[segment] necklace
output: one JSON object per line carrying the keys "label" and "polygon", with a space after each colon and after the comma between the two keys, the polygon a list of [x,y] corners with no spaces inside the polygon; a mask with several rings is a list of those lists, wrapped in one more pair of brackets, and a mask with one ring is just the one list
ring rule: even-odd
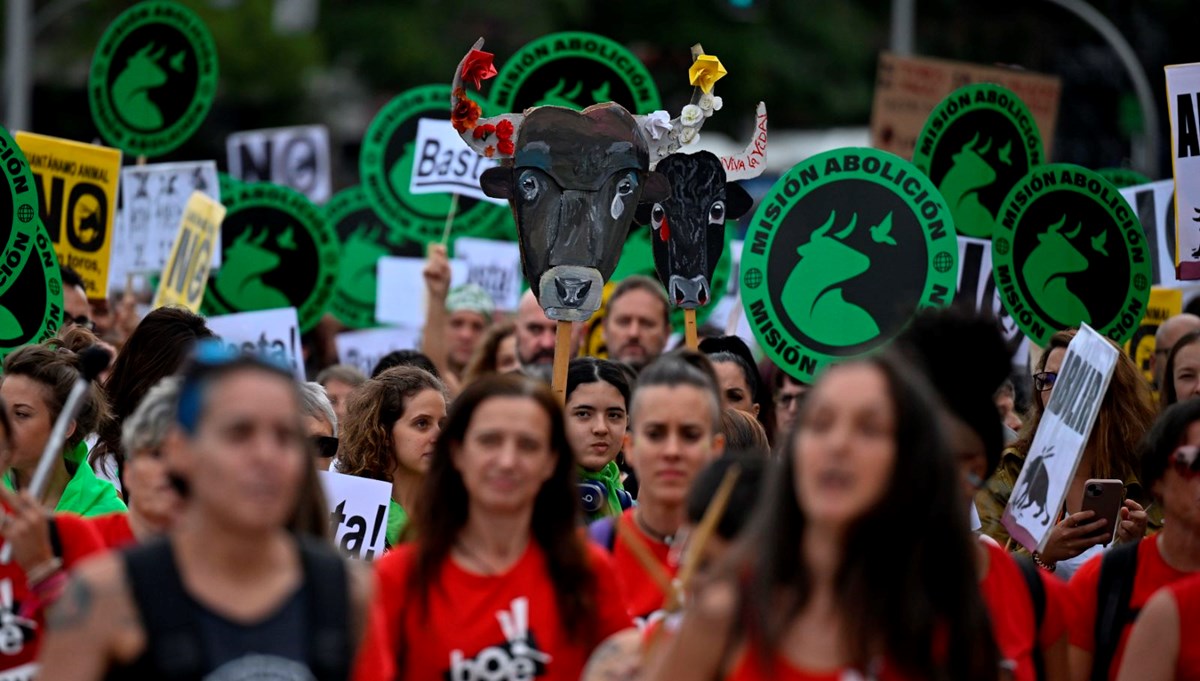
{"label": "necklace", "polygon": [[502,571],[497,569],[495,565],[484,559],[477,553],[469,549],[462,540],[456,540],[455,545],[463,556],[467,558],[478,567],[483,567],[482,573],[489,576],[493,576],[501,573]]}
{"label": "necklace", "polygon": [[674,533],[670,534],[666,534],[659,532],[648,525],[642,517],[641,513],[637,509],[633,514],[634,519],[640,530],[644,533],[648,535],[657,542],[671,546],[675,537]]}

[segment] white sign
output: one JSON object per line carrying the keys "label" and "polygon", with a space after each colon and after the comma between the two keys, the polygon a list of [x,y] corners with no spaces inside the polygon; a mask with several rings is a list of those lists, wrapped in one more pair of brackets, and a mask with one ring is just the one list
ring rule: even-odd
{"label": "white sign", "polygon": [[328,471],[318,471],[330,513],[330,528],[336,545],[348,556],[370,561],[383,554],[384,550],[392,487],[389,483],[373,479],[346,475]]}
{"label": "white sign", "polygon": [[517,309],[522,292],[523,279],[519,244],[512,242],[466,237],[456,239],[454,247],[456,257],[466,261],[468,265],[467,283],[475,284],[487,291],[494,301],[497,310],[506,311],[513,311]]}
{"label": "white sign", "polygon": [[480,177],[485,170],[497,166],[499,162],[480,155],[466,145],[449,120],[419,118],[415,146],[416,152],[410,184],[410,190],[412,194],[435,193],[452,193],[507,206],[507,200],[493,198],[484,194],[480,186]]}
{"label": "white sign", "polygon": [[322,125],[301,126],[236,132],[227,138],[227,155],[230,175],[245,182],[269,182],[289,187],[305,195],[313,202],[319,204],[328,201],[332,193],[329,131]]}
{"label": "white sign", "polygon": [[[379,323],[417,329],[423,327],[426,314],[426,288],[423,271],[426,261],[422,258],[388,256],[379,259],[377,265],[376,319]],[[451,269],[451,288],[467,282],[468,268],[466,261],[457,258],[450,261]]]}
{"label": "white sign", "polygon": [[306,379],[297,314],[295,308],[281,308],[269,310],[246,312],[210,317],[206,320],[209,328],[225,343],[242,351],[256,353],[292,367],[298,382]]}
{"label": "white sign", "polygon": [[1176,231],[1175,227],[1174,180],[1163,180],[1151,183],[1123,188],[1120,193],[1134,210],[1144,230],[1151,254],[1153,283],[1158,286],[1177,287],[1186,282],[1181,282],[1176,273]]}
{"label": "white sign", "polygon": [[[114,225],[109,281],[116,289],[124,290],[127,276],[132,273],[160,272],[164,269],[172,248],[184,210],[192,193],[198,191],[219,203],[220,197],[216,163],[212,161],[190,162],[126,166],[122,169],[120,183],[122,209]],[[220,266],[220,248],[213,255],[212,269]]]}
{"label": "white sign", "polygon": [[1175,221],[1178,249],[1179,279],[1200,279],[1200,64],[1169,66],[1165,67],[1171,132],[1172,163],[1175,186]]}
{"label": "white sign", "polygon": [[335,342],[339,363],[352,365],[361,370],[365,375],[370,376],[377,363],[388,353],[399,350],[417,349],[419,341],[419,330],[415,328],[386,327],[345,332],[335,335]]}
{"label": "white sign", "polygon": [[1000,328],[1014,362],[1023,363],[1028,354],[1028,338],[1023,334],[1002,303],[999,292],[995,284],[991,252],[991,241],[959,236],[958,240],[959,256],[959,278],[954,302],[965,306],[983,316],[998,320]]}
{"label": "white sign", "polygon": [[1086,445],[1119,355],[1119,350],[1084,323],[1068,347],[1052,393],[1002,519],[1011,536],[1031,551],[1042,550],[1055,523]]}

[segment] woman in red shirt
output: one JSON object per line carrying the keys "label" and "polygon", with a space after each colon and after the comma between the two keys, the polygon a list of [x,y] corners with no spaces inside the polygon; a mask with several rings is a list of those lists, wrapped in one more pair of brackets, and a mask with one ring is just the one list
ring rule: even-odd
{"label": "woman in red shirt", "polygon": [[520,376],[498,374],[471,384],[457,397],[438,442],[413,519],[414,541],[399,546],[376,563],[377,597],[372,607],[367,635],[355,677],[359,681],[391,681],[395,679],[520,680],[577,680],[590,652],[607,636],[631,625],[604,551],[586,545],[578,531],[578,500],[573,473],[574,462],[559,405],[545,386]]}
{"label": "woman in red shirt", "polygon": [[974,544],[962,506],[957,471],[937,422],[936,401],[926,383],[886,354],[829,367],[809,395],[757,517],[723,575],[698,589],[677,636],[647,678],[677,681],[721,677],[740,680],[783,679],[834,681],[849,673],[876,679],[997,679],[1001,673],[987,615],[974,576]]}
{"label": "woman in red shirt", "polygon": [[1200,681],[1200,574],[1162,588],[1148,601],[1131,632],[1118,681]]}

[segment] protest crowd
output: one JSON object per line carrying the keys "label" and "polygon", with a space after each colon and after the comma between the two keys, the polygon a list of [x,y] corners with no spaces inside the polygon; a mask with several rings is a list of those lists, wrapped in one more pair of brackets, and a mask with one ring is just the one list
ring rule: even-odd
{"label": "protest crowd", "polygon": [[[213,161],[148,164],[200,124],[161,102],[121,89],[121,80],[156,71],[174,88],[151,38],[180,51],[169,67],[202,89],[212,43],[170,43],[191,11],[168,0],[149,0],[115,19],[93,71],[124,69],[92,111],[107,147],[0,129],[0,244],[0,681],[202,680],[213,681],[856,680],[1135,681],[1200,678],[1200,321],[1187,280],[1200,278],[1200,243],[1188,262],[1181,221],[1178,262],[1146,255],[1150,230],[1127,191],[1158,195],[1157,182],[1125,182],[1080,166],[1048,162],[1019,81],[991,72],[946,88],[907,154],[862,147],[832,149],[802,160],[764,191],[745,188],[766,166],[768,109],[758,102],[750,145],[725,156],[691,147],[707,117],[753,103],[722,102],[714,88],[735,67],[694,45],[687,75],[693,98],[672,112],[612,97],[583,108],[548,99],[506,108],[483,92],[509,82],[479,40],[419,117],[373,140],[403,109],[389,103],[363,139],[364,184],[319,200],[276,183],[217,173]],[[112,171],[96,205],[47,213],[49,176],[91,163]],[[181,171],[195,189],[168,211],[138,212],[139,188]],[[446,147],[475,175],[442,178],[412,150]],[[1168,88],[1200,91],[1200,65],[1168,67]],[[1176,158],[1177,200],[1191,200],[1200,171]],[[1197,124],[1187,120],[1171,148],[1200,150]],[[571,34],[602,51],[625,48],[597,35]],[[726,232],[747,217],[734,264]],[[990,182],[1006,183],[1002,205],[976,191]],[[963,294],[972,260],[984,295]],[[80,246],[105,231],[103,250]]]}

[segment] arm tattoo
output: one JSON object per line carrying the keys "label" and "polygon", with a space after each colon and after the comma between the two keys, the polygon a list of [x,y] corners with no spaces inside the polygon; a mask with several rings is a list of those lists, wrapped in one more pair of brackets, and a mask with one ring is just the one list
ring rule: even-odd
{"label": "arm tattoo", "polygon": [[62,597],[53,605],[48,614],[47,622],[51,630],[63,630],[81,627],[87,620],[91,613],[94,602],[94,595],[92,587],[85,581],[77,576],[72,576]]}

